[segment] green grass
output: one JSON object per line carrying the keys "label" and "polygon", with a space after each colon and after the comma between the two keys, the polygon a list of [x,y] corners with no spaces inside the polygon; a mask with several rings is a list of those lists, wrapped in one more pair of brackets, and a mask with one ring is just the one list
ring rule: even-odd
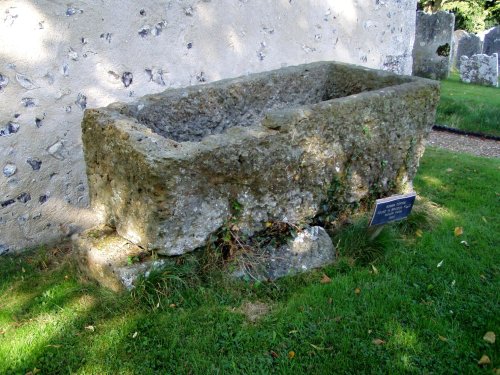
{"label": "green grass", "polygon": [[436,123],[439,124],[464,130],[497,136],[500,136],[500,88],[497,88],[461,83],[458,74],[452,73],[448,79],[441,81],[441,99],[438,106]]}
{"label": "green grass", "polygon": [[[358,224],[336,235],[340,261],[324,269],[281,280],[273,284],[229,281],[219,273],[199,272],[200,264],[193,261],[182,264],[179,274],[172,268],[145,283],[133,294],[114,295],[83,279],[64,250],[42,249],[20,257],[3,257],[0,262],[0,374],[40,373],[115,374],[333,374],[342,373],[489,374],[500,365],[499,343],[489,344],[481,338],[488,330],[500,334],[499,294],[500,248],[500,164],[498,160],[472,157],[428,148],[414,185],[421,196],[437,204],[426,208],[432,221],[421,211],[406,224],[390,226],[367,259],[354,245],[366,247]],[[254,323],[246,319],[240,308],[245,301],[260,301],[270,306],[270,312]],[[493,363],[482,367],[476,363],[484,353]],[[454,235],[455,227],[463,227],[463,233],[459,238]],[[323,272],[330,277],[331,283],[321,283]]]}

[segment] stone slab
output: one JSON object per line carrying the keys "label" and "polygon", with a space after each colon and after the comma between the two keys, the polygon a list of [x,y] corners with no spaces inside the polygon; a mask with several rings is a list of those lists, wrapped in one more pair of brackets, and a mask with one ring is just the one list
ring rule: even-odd
{"label": "stone slab", "polygon": [[297,236],[287,241],[286,244],[276,247],[270,246],[264,249],[264,251],[254,254],[244,254],[237,258],[235,262],[238,266],[238,270],[233,273],[234,277],[258,280],[275,280],[282,277],[292,275],[309,271],[313,269],[325,266],[334,262],[336,258],[336,250],[330,237],[323,227],[313,226],[300,231]]}
{"label": "stone slab", "polygon": [[161,268],[165,261],[160,259],[153,259],[150,253],[146,252],[141,248],[120,236],[111,228],[106,226],[100,226],[88,230],[73,236],[73,249],[80,268],[83,272],[103,286],[108,288],[116,292],[127,290],[131,290],[139,277],[147,275],[152,270]]}

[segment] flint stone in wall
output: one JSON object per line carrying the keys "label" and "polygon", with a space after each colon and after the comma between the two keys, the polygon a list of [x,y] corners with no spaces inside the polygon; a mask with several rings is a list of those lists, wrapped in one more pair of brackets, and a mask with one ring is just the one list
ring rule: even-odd
{"label": "flint stone in wall", "polygon": [[8,85],[9,81],[8,77],[2,74],[0,74],[0,92]]}
{"label": "flint stone in wall", "polygon": [[474,55],[469,58],[463,55],[460,59],[460,75],[462,82],[471,83],[488,86],[498,87],[498,56],[496,53],[491,56],[480,54]]}
{"label": "flint stone in wall", "polygon": [[7,254],[9,251],[10,250],[8,246],[3,244],[0,244],[0,256]]}
{"label": "flint stone in wall", "polygon": [[[500,57],[500,26],[497,26],[490,29],[485,35],[483,47],[483,54],[489,55],[493,55],[495,52]],[[498,61],[498,65],[500,65],[500,61]]]}
{"label": "flint stone in wall", "polygon": [[455,18],[454,14],[441,11],[434,14],[428,14],[418,10],[416,21],[416,28],[415,41],[413,49],[413,75],[434,79],[443,79],[447,77],[449,73],[451,61],[451,48],[453,41],[454,20]]}
{"label": "flint stone in wall", "polygon": [[453,42],[452,63],[455,68],[459,69],[460,63],[460,57],[465,56],[469,57],[476,54],[480,54],[482,52],[483,44],[479,36],[476,35],[463,30],[456,30],[453,34]]}
{"label": "flint stone in wall", "polygon": [[13,176],[16,173],[17,169],[17,167],[13,164],[9,163],[5,165],[3,169],[3,174],[6,176],[4,177],[9,177]]}

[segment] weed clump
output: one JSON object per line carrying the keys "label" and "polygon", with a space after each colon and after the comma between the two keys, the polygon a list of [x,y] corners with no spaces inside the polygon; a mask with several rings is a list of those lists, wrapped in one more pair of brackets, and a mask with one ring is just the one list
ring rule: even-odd
{"label": "weed clump", "polygon": [[440,221],[440,207],[435,203],[427,199],[418,196],[413,207],[411,214],[406,219],[396,223],[396,227],[403,236],[413,236],[418,235],[419,231],[430,231],[437,227]]}
{"label": "weed clump", "polygon": [[350,224],[341,228],[334,234],[333,239],[335,245],[336,243],[337,252],[339,256],[352,259],[356,263],[362,265],[366,265],[374,261],[384,255],[386,249],[390,247],[392,243],[397,239],[393,229],[389,226],[384,227],[376,237],[372,238],[372,232],[368,227],[368,219],[364,217],[356,219]]}
{"label": "weed clump", "polygon": [[169,261],[160,269],[154,270],[147,274],[136,282],[135,287],[131,292],[132,298],[142,305],[145,305],[154,310],[166,308],[183,303],[187,294],[189,294],[190,289],[195,288],[201,285],[200,274],[200,265],[199,260],[194,254],[177,257]]}

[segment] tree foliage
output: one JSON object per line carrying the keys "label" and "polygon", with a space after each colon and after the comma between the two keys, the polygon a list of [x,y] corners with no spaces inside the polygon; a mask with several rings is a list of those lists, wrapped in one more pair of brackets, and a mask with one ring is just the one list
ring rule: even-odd
{"label": "tree foliage", "polygon": [[455,15],[455,29],[462,29],[476,33],[484,30],[495,25],[500,24],[500,2],[493,0],[419,0],[419,8],[431,13],[441,10],[452,11]]}

